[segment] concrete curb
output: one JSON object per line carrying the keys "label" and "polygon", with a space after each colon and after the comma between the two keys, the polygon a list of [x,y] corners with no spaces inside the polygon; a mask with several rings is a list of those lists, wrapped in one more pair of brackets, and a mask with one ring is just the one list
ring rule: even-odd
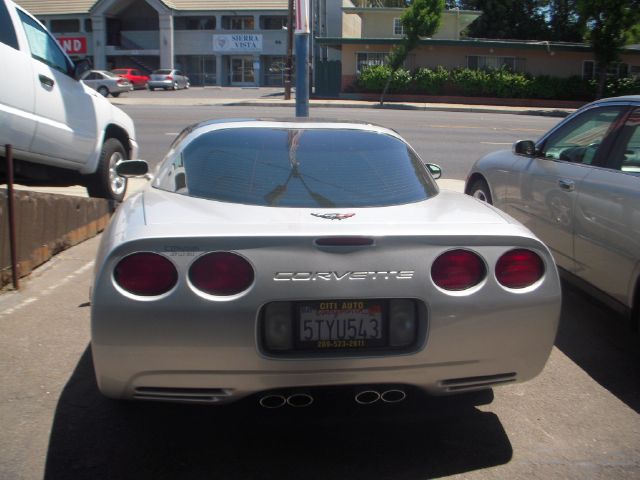
{"label": "concrete curb", "polygon": [[[330,100],[310,99],[310,108],[351,108],[374,109],[433,111],[477,113],[508,114],[559,117],[565,117],[576,110],[572,108],[550,108],[528,107],[495,106],[489,105],[421,103],[415,102],[388,102],[382,105],[375,101]],[[295,100],[261,99],[210,99],[188,98],[119,98],[110,100],[114,105],[146,105],[209,106],[219,106],[282,107],[295,108]]]}

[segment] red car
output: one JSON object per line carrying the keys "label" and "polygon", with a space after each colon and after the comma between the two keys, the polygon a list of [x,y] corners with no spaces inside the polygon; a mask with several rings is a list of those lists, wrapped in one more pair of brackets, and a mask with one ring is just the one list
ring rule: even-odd
{"label": "red car", "polygon": [[112,72],[113,73],[129,80],[133,84],[134,88],[146,88],[147,84],[149,80],[149,76],[142,74],[138,69],[130,68],[113,69]]}

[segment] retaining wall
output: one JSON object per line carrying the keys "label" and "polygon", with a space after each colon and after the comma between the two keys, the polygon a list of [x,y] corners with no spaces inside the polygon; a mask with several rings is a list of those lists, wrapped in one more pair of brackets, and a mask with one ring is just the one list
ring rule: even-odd
{"label": "retaining wall", "polygon": [[[101,232],[107,225],[113,210],[109,201],[103,199],[89,198],[24,191],[14,191],[17,255],[19,276],[23,277],[31,273],[33,269],[49,260],[52,256]],[[12,278],[10,249],[7,192],[6,188],[0,188],[0,287],[10,283]]]}

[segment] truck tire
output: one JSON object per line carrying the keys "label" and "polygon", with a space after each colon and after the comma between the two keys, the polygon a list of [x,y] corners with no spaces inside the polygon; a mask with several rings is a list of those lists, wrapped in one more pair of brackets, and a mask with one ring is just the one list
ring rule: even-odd
{"label": "truck tire", "polygon": [[120,202],[124,199],[127,185],[127,179],[116,174],[115,167],[121,161],[127,159],[127,155],[125,150],[120,141],[114,138],[109,138],[104,141],[96,172],[90,176],[86,186],[89,196],[92,197],[104,198]]}

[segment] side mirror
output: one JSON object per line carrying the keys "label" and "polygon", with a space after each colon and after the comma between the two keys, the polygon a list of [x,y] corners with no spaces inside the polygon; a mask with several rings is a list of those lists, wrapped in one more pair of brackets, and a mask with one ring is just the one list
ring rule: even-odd
{"label": "side mirror", "polygon": [[144,160],[124,160],[116,165],[116,171],[118,175],[125,177],[138,177],[143,176],[147,174],[149,170],[148,163]]}
{"label": "side mirror", "polygon": [[520,140],[515,142],[513,146],[513,153],[515,154],[529,156],[534,156],[536,151],[534,142],[530,140]]}
{"label": "side mirror", "polygon": [[435,164],[427,163],[425,165],[434,179],[439,179],[442,175],[442,171],[441,167]]}
{"label": "side mirror", "polygon": [[92,68],[92,65],[89,59],[82,59],[75,63],[74,72],[74,78],[79,81],[83,74]]}

